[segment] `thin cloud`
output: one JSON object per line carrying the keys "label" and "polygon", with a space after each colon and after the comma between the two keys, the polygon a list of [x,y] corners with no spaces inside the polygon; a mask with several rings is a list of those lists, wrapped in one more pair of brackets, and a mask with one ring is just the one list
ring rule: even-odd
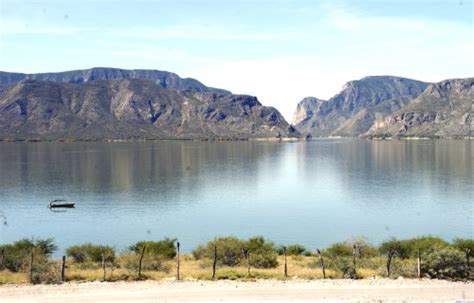
{"label": "thin cloud", "polygon": [[183,26],[163,27],[153,26],[139,27],[133,27],[122,29],[114,29],[106,30],[107,35],[111,35],[119,37],[132,38],[161,39],[177,39],[200,40],[233,41],[282,41],[297,40],[305,37],[303,33],[295,31],[289,31],[259,32],[258,29],[228,28],[222,28],[198,25],[181,25]]}
{"label": "thin cloud", "polygon": [[6,36],[9,35],[65,35],[78,34],[86,29],[76,27],[60,26],[45,25],[41,24],[30,23],[26,20],[20,20],[6,19],[2,18],[0,22],[0,35]]}

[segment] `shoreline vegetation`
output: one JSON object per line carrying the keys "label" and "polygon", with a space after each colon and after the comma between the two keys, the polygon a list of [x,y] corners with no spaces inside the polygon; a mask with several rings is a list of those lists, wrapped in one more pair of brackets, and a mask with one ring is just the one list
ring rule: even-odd
{"label": "shoreline vegetation", "polygon": [[0,284],[54,284],[66,282],[155,280],[160,281],[184,280],[188,281],[223,280],[252,281],[267,279],[274,280],[357,279],[372,278],[380,279],[421,278],[469,281],[474,281],[474,269],[470,263],[474,253],[474,239],[455,239],[449,242],[437,237],[425,236],[401,240],[391,238],[376,246],[371,244],[364,237],[353,238],[343,242],[336,243],[324,249],[310,249],[298,244],[282,246],[261,237],[242,239],[231,236],[216,238],[198,246],[190,253],[182,254],[178,240],[166,238],[158,241],[140,241],[121,251],[111,246],[87,243],[68,247],[63,257],[58,259],[51,257],[58,249],[53,239],[23,239],[10,244],[0,245]]}
{"label": "shoreline vegetation", "polygon": [[297,137],[285,137],[279,138],[275,137],[263,138],[210,138],[194,139],[172,138],[134,138],[112,139],[100,139],[60,138],[55,139],[41,138],[0,138],[0,142],[26,142],[30,143],[43,142],[117,142],[142,142],[177,141],[214,142],[233,141],[231,142],[244,141],[258,141],[281,142],[311,141],[316,140],[356,139],[389,141],[392,140],[473,140],[474,137],[470,136],[441,137],[425,136],[420,137],[418,136],[401,136],[397,137],[385,136],[348,137],[339,136],[330,136],[326,137],[315,137],[311,138]]}

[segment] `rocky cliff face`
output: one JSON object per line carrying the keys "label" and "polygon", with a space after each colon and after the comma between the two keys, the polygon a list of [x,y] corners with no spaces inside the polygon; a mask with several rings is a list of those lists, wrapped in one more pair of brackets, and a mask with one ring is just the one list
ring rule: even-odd
{"label": "rocky cliff face", "polygon": [[32,80],[24,80],[3,90],[0,94],[0,138],[21,139],[37,138],[42,139],[119,139],[142,138],[171,138],[186,139],[275,137],[279,135],[288,136],[296,134],[275,108],[262,106],[254,96],[224,94],[194,90],[181,90],[167,89],[153,81],[133,79],[131,80],[109,80],[79,81],[79,83],[66,83]]}
{"label": "rocky cliff face", "polygon": [[474,106],[474,78],[469,78],[465,79],[456,79],[446,80],[438,83],[432,84],[417,98],[404,107],[387,117],[376,120],[366,135],[368,136],[383,137],[387,136],[392,137],[407,136],[430,137],[457,137],[474,136],[474,124],[473,120]]}
{"label": "rocky cliff face", "polygon": [[69,71],[53,73],[48,73],[26,74],[18,73],[0,72],[0,87],[4,87],[26,79],[68,83],[82,83],[97,80],[116,80],[135,79],[150,80],[165,88],[180,90],[193,90],[201,92],[212,92],[222,94],[227,94],[231,93],[225,90],[208,87],[196,80],[191,78],[181,78],[177,75],[170,72],[154,70],[129,70],[114,68],[95,67],[90,69]]}
{"label": "rocky cliff face", "polygon": [[326,102],[319,104],[315,107],[308,110],[311,114],[304,118],[300,115],[297,119],[299,122],[295,125],[296,129],[304,135],[308,134],[312,136],[356,136],[369,130],[375,120],[376,119],[402,107],[410,101],[418,96],[424,91],[428,84],[424,82],[404,78],[388,76],[373,76],[364,78],[360,80],[348,82],[343,88],[341,92]]}
{"label": "rocky cliff face", "polygon": [[312,118],[314,114],[318,112],[321,106],[326,100],[319,99],[314,97],[306,97],[297,104],[297,107],[295,111],[293,116],[292,125],[297,125],[304,122],[304,121]]}

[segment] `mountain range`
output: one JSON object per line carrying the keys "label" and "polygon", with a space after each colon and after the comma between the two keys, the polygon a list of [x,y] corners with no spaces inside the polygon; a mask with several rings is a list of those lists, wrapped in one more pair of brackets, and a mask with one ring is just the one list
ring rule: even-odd
{"label": "mountain range", "polygon": [[35,139],[48,140],[69,139],[92,140],[117,139],[238,139],[290,137],[298,134],[275,108],[263,106],[254,96],[232,94],[225,90],[210,88],[193,79],[183,79],[172,73],[158,71],[93,68],[95,69],[43,74],[19,74],[1,73],[2,90],[0,92],[0,139]]}
{"label": "mountain range", "polygon": [[448,137],[467,137],[472,136],[473,122],[474,78],[446,80],[438,83],[429,83],[405,78],[389,76],[372,76],[346,83],[340,92],[327,101],[311,97],[304,98],[297,106],[293,120],[294,127],[304,136],[309,137],[335,136],[350,137],[408,137],[408,136],[441,138]]}
{"label": "mountain range", "polygon": [[234,139],[292,137],[322,137],[333,136],[377,138],[418,136],[425,137],[473,137],[473,122],[474,78],[444,80],[438,83],[429,83],[411,79],[391,76],[371,76],[346,83],[341,91],[329,100],[307,97],[298,103],[291,126],[276,108],[264,106],[253,96],[233,94],[227,90],[209,87],[192,78],[181,78],[173,73],[155,70],[129,70],[113,68],[93,68],[89,69],[52,73],[30,74],[0,72],[0,140],[25,140],[36,139],[47,140],[70,139],[88,140],[121,139]]}

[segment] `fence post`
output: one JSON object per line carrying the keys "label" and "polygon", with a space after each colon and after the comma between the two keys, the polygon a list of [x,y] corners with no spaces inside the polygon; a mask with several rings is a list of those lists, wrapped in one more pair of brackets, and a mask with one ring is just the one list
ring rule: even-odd
{"label": "fence post", "polygon": [[180,278],[180,242],[178,241],[176,245],[177,247],[176,264],[176,277],[179,282]]}
{"label": "fence post", "polygon": [[466,264],[469,271],[470,269],[470,256],[471,250],[468,248],[466,248],[465,250],[466,260]]}
{"label": "fence post", "polygon": [[250,270],[250,252],[251,251],[247,250],[246,257],[247,269],[248,277],[252,276],[251,275]]}
{"label": "fence post", "polygon": [[287,251],[286,246],[283,246],[284,260],[284,276],[287,277],[288,277],[288,273],[287,260]]}
{"label": "fence post", "polygon": [[107,280],[106,279],[106,269],[105,254],[106,253],[102,252],[102,261],[103,277],[103,281]]}
{"label": "fence post", "polygon": [[417,278],[421,278],[421,252],[420,248],[418,248],[417,265]]}
{"label": "fence post", "polygon": [[138,278],[141,278],[142,270],[142,264],[146,249],[146,245],[143,245],[143,246],[140,257],[139,262],[138,274]]}
{"label": "fence post", "polygon": [[4,260],[5,249],[1,249],[0,254],[0,268],[4,267],[3,266]]}
{"label": "fence post", "polygon": [[352,258],[353,268],[354,275],[356,275],[356,260],[357,248],[355,244],[353,246]]}
{"label": "fence post", "polygon": [[388,251],[387,258],[387,262],[386,266],[387,272],[387,276],[389,279],[391,272],[391,265],[392,259],[394,255],[395,252],[391,249]]}
{"label": "fence post", "polygon": [[214,281],[216,277],[216,273],[217,257],[217,247],[218,246],[214,245],[214,254],[213,263],[212,274],[212,278]]}
{"label": "fence post", "polygon": [[29,275],[30,283],[33,283],[33,268],[34,256],[34,252],[32,248],[30,258],[30,268]]}
{"label": "fence post", "polygon": [[325,267],[323,258],[321,253],[319,249],[317,249],[317,255],[318,253],[320,263],[322,268],[323,277],[325,280],[326,276]]}
{"label": "fence post", "polygon": [[64,283],[65,281],[65,276],[66,260],[66,256],[62,256],[61,271],[61,282]]}

